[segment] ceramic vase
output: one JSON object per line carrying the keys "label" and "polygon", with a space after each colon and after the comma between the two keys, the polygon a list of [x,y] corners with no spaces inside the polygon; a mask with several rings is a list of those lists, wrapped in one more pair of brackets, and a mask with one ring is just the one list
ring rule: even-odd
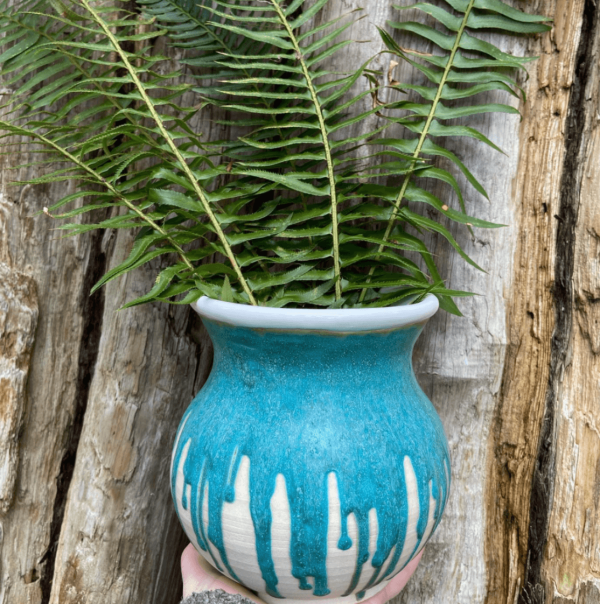
{"label": "ceramic vase", "polygon": [[447,442],[439,417],[416,381],[411,360],[413,346],[427,320],[438,310],[438,300],[432,295],[417,304],[378,309],[307,310],[254,307],[201,298],[195,305],[214,344],[214,364],[208,380],[185,413],[177,433],[171,468],[172,494],[181,523],[196,549],[219,571],[252,590],[269,603],[281,598],[292,600],[328,600],[328,604],[370,597],[380,590],[417,555],[437,527],[448,496],[450,466]]}

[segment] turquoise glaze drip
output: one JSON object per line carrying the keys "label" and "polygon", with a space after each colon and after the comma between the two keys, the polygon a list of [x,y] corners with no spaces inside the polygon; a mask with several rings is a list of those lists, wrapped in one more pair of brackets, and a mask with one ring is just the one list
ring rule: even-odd
{"label": "turquoise glaze drip", "polygon": [[[347,521],[352,512],[358,525],[358,556],[353,576],[344,596],[354,592],[369,554],[369,509],[376,508],[379,529],[376,550],[371,560],[372,574],[366,589],[396,575],[406,533],[408,506],[404,459],[409,456],[417,479],[420,509],[415,555],[428,523],[430,484],[435,502],[434,519],[437,527],[447,498],[450,466],[446,439],[438,415],[416,381],[412,368],[411,354],[422,324],[389,331],[342,334],[326,332],[274,331],[229,326],[203,319],[215,347],[214,366],[208,380],[187,411],[180,426],[172,467],[172,491],[175,498],[176,473],[186,444],[190,443],[183,471],[185,481],[183,507],[189,509],[199,547],[210,552],[208,540],[220,554],[220,561],[213,558],[215,566],[239,580],[228,560],[221,520],[223,503],[235,501],[235,480],[243,455],[250,459],[250,510],[256,537],[257,558],[268,595],[281,597],[271,551],[271,502],[278,473],[285,477],[291,516],[290,563],[299,588],[318,596],[327,596],[328,475],[335,472],[341,504],[342,534],[337,546],[344,551],[352,546]],[[208,534],[205,534],[202,512],[208,482]],[[192,488],[189,501],[186,495],[188,485]]]}

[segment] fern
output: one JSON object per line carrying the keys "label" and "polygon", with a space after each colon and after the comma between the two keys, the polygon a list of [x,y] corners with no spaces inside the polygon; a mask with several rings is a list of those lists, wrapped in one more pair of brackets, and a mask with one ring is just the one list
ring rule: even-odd
{"label": "fern", "polygon": [[[318,26],[310,25],[329,0],[266,0],[262,2],[239,0],[137,0],[145,17],[126,11],[117,3],[99,7],[86,0],[46,3],[29,0],[14,8],[0,0],[0,30],[5,36],[0,54],[1,74],[15,90],[0,126],[4,139],[21,135],[34,141],[47,172],[28,183],[76,180],[83,190],[57,201],[47,212],[58,218],[75,218],[87,212],[111,212],[97,223],[72,222],[61,227],[74,235],[98,228],[136,228],[138,233],[129,257],[100,280],[95,288],[164,254],[173,260],[158,276],[152,291],[126,306],[154,300],[188,303],[204,295],[229,301],[276,306],[384,306],[434,293],[448,311],[459,312],[451,297],[467,294],[446,289],[426,245],[406,228],[440,232],[465,260],[476,266],[440,223],[411,211],[405,202],[432,204],[442,215],[473,228],[497,226],[465,215],[462,193],[453,174],[430,163],[437,155],[451,160],[481,194],[486,192],[462,162],[432,138],[467,135],[495,147],[484,135],[467,126],[448,125],[443,122],[486,111],[516,112],[509,105],[449,105],[452,101],[495,89],[523,95],[518,85],[499,68],[521,68],[526,59],[515,59],[467,32],[481,28],[503,29],[512,33],[535,33],[548,29],[544,18],[524,14],[497,0],[448,0],[452,13],[426,3],[413,5],[441,23],[446,32],[412,22],[389,24],[436,43],[446,55],[426,56],[397,46],[390,34],[379,30],[387,49],[426,75],[430,86],[394,83],[392,87],[421,96],[422,102],[399,101],[382,107],[363,107],[377,89],[351,94],[365,79],[376,80],[368,61],[352,72],[341,74],[327,70],[327,59],[352,42],[341,37],[358,16],[353,13]],[[202,141],[189,124],[199,108],[209,104],[230,115],[226,121],[247,130],[238,140]],[[457,193],[462,210],[452,210],[416,183],[424,177],[446,182]],[[162,35],[185,52],[181,62],[187,73],[166,71],[166,58],[153,52],[153,40]],[[385,144],[391,160],[366,168],[355,151],[366,144]],[[416,138],[379,138],[382,131],[399,123]],[[384,177],[403,175],[401,188],[379,184]],[[384,111],[384,126],[369,129],[369,118]],[[366,121],[360,136],[347,135],[349,127]],[[415,251],[424,260],[424,269],[403,254]],[[400,118],[389,113],[398,109],[408,113]]]}
{"label": "fern", "polygon": [[[401,101],[388,107],[407,110],[409,117],[394,120],[420,136],[415,140],[381,140],[404,153],[412,153],[412,160],[396,198],[378,253],[383,251],[397,221],[402,220],[414,227],[438,232],[445,236],[460,254],[470,263],[474,264],[462,251],[450,235],[442,226],[415,214],[402,204],[405,200],[428,203],[452,220],[474,226],[493,226],[463,215],[451,209],[436,197],[413,184],[413,178],[435,178],[450,184],[457,193],[463,214],[465,210],[463,196],[453,176],[448,172],[439,168],[416,169],[422,156],[441,156],[453,161],[479,193],[489,198],[484,188],[455,155],[432,141],[436,137],[472,137],[499,151],[498,147],[480,132],[471,127],[444,125],[445,121],[488,112],[519,113],[512,106],[500,104],[474,104],[469,106],[449,107],[441,101],[469,98],[491,90],[503,90],[517,97],[520,91],[525,102],[525,93],[516,82],[500,70],[505,68],[520,69],[533,58],[519,58],[506,54],[493,45],[471,34],[468,30],[497,29],[516,34],[540,33],[551,29],[545,17],[526,14],[498,0],[444,0],[458,15],[426,2],[419,2],[406,7],[396,6],[398,10],[417,9],[431,16],[450,33],[444,32],[418,22],[388,22],[391,28],[407,32],[431,42],[447,54],[440,56],[428,55],[400,48],[388,33],[380,29],[381,38],[390,52],[414,67],[426,76],[431,85],[424,86],[396,83],[392,87],[402,91],[412,90],[416,92],[424,102]],[[466,57],[460,50],[472,51],[476,57]],[[358,302],[363,302],[367,290],[363,289]],[[455,87],[451,84],[468,84],[468,87]],[[368,272],[371,278],[376,269],[372,267]],[[430,65],[422,65],[416,58]]]}

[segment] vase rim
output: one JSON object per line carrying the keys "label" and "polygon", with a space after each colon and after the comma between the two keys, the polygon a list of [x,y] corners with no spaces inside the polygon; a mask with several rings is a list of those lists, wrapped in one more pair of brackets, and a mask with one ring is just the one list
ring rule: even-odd
{"label": "vase rim", "polygon": [[435,295],[429,294],[420,303],[381,308],[345,309],[295,309],[254,306],[220,301],[203,296],[191,306],[202,317],[210,320],[235,326],[265,330],[287,330],[345,332],[359,332],[396,329],[424,323],[435,314],[439,307],[439,302]]}

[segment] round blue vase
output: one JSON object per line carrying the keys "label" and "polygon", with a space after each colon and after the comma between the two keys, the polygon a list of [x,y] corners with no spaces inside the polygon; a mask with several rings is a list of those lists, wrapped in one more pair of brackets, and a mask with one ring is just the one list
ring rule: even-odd
{"label": "round blue vase", "polygon": [[450,465],[447,443],[439,417],[416,381],[411,360],[413,347],[426,322],[438,309],[437,299],[431,295],[419,304],[381,309],[306,310],[251,307],[201,298],[195,305],[214,344],[214,365],[207,381],[186,412],[178,430],[172,458],[171,485],[176,509],[185,531],[196,548],[219,571],[256,592],[264,599],[351,601],[376,594],[417,555],[439,523],[448,496]]}

